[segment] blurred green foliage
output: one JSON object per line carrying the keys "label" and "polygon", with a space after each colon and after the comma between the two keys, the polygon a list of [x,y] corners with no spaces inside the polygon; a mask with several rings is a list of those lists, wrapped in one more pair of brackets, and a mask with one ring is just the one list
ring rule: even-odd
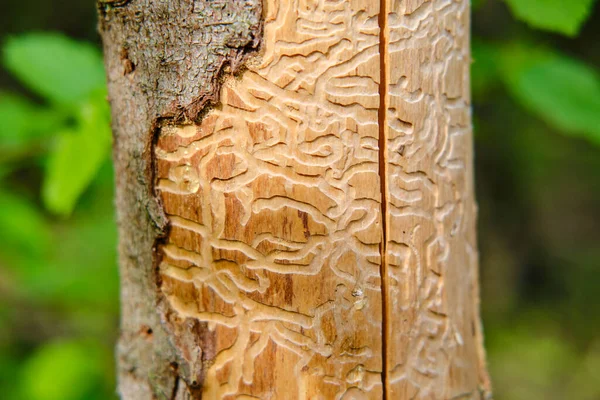
{"label": "blurred green foliage", "polygon": [[600,299],[597,289],[600,283],[600,140],[600,51],[597,45],[600,32],[600,11],[594,1],[530,0],[482,0],[474,4],[472,81],[476,146],[476,182],[480,213],[479,229],[481,258],[482,304],[488,361],[496,399],[594,400],[600,398],[600,380],[596,377],[600,355]]}
{"label": "blurred green foliage", "polygon": [[101,54],[97,46],[76,41],[58,33],[30,33],[7,38],[2,45],[3,66],[29,90],[2,91],[0,95],[0,278],[0,398],[20,400],[72,400],[113,398],[115,385],[113,352],[118,316],[118,292],[116,258],[116,231],[112,201],[113,183],[110,157],[111,138],[109,109]]}
{"label": "blurred green foliage", "polygon": [[[90,183],[109,153],[111,140],[103,64],[100,52],[91,45],[74,41],[62,35],[51,33],[35,33],[10,38],[3,46],[3,62],[6,68],[25,85],[48,102],[46,108],[39,107],[15,95],[5,95],[2,100],[5,110],[3,114],[10,127],[17,126],[20,137],[13,131],[8,131],[4,134],[14,140],[22,139],[20,145],[26,147],[38,131],[52,137],[52,142],[48,149],[42,192],[42,198],[48,209],[58,214],[69,215],[78,198]],[[34,118],[45,113],[49,116],[41,127]]]}
{"label": "blurred green foliage", "polygon": [[473,47],[473,59],[483,62],[474,68],[474,92],[477,96],[495,81],[503,81],[508,91],[523,107],[563,133],[583,136],[600,145],[600,77],[595,69],[578,60],[556,52],[552,49],[519,42],[503,44],[484,43],[477,41]]}
{"label": "blurred green foliage", "polygon": [[[598,37],[600,30],[600,16],[593,0],[473,0],[473,55],[472,80],[476,145],[477,188],[480,205],[480,239],[482,274],[482,303],[490,368],[497,400],[544,399],[600,399],[600,382],[596,377],[600,364],[600,308],[598,299],[600,240],[600,91]],[[20,400],[69,400],[114,398],[113,349],[118,325],[118,294],[112,169],[109,157],[111,141],[104,75],[99,47],[58,33],[26,33],[30,29],[57,28],[97,41],[91,33],[93,6],[79,7],[77,0],[67,0],[61,19],[41,0],[24,0],[29,6],[9,5],[0,19],[3,70],[0,74],[0,183],[0,398]],[[77,10],[82,12],[77,25],[68,16]]]}
{"label": "blurred green foliage", "polygon": [[21,373],[19,382],[25,398],[33,400],[74,400],[95,397],[96,385],[102,375],[102,366],[96,363],[90,363],[88,358],[103,358],[102,349],[98,349],[93,343],[89,344],[72,341],[52,341],[47,343],[33,354],[24,364]]}
{"label": "blurred green foliage", "polygon": [[102,58],[99,50],[90,44],[74,41],[62,35],[54,33],[30,33],[21,36],[8,38],[3,47],[3,63],[6,69],[19,79],[26,86],[52,103],[65,105],[76,106],[87,99],[95,91],[104,89],[105,79]]}
{"label": "blurred green foliage", "polygon": [[510,91],[523,106],[537,115],[551,125],[565,133],[580,134],[600,145],[600,80],[595,70],[576,60],[565,56],[552,53],[538,55],[539,59],[533,60],[528,57],[520,64],[514,61],[514,54],[521,51],[530,56],[533,52],[523,49],[516,49],[511,47],[506,51],[502,70],[506,72],[504,77]]}
{"label": "blurred green foliage", "polygon": [[516,17],[524,21],[533,27],[561,33],[569,36],[573,36],[577,34],[590,13],[595,0],[505,0]]}

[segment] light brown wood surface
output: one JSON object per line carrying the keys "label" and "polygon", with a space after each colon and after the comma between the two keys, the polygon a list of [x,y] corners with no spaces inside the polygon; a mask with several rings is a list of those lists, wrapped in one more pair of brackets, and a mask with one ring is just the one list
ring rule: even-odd
{"label": "light brown wood surface", "polygon": [[[490,389],[485,370],[479,317],[469,76],[469,0],[263,0],[264,23],[261,50],[234,76],[225,72],[216,105],[194,122],[187,118],[157,120],[157,139],[152,147],[153,183],[168,225],[165,236],[156,243],[159,296],[165,300],[169,333],[185,364],[186,386],[198,388],[186,394],[176,379],[173,394],[178,398],[229,399],[484,399]],[[193,79],[185,85],[203,85]]]}
{"label": "light brown wood surface", "polygon": [[473,159],[470,104],[469,69],[469,2],[462,1],[387,0],[386,52],[383,58],[386,77],[384,141],[387,213],[385,279],[387,283],[385,326],[386,332],[387,396],[391,399],[482,399],[488,389],[481,340],[478,303],[478,272],[475,230],[476,214],[473,184]]}
{"label": "light brown wood surface", "polygon": [[361,393],[373,398],[382,398],[382,308],[380,272],[381,198],[378,171],[379,48],[378,3],[363,1],[290,2],[268,1],[265,8],[264,49],[239,78],[228,78],[221,91],[220,106],[206,115],[198,126],[163,127],[155,151],[158,162],[158,187],[172,228],[167,242],[162,248],[164,255],[161,265],[162,288],[174,309],[183,317],[202,320],[216,345],[206,357],[211,360],[204,383],[205,396],[216,399],[243,394],[262,398],[289,399],[336,398]]}

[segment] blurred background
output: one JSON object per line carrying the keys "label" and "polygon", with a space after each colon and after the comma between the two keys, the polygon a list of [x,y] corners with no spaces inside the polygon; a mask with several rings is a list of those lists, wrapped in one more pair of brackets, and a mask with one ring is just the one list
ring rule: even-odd
{"label": "blurred background", "polygon": [[[600,400],[600,135],[600,7],[592,0],[474,0],[472,85],[476,150],[476,188],[480,207],[479,224],[483,316],[489,364],[496,400],[547,399]],[[54,400],[113,399],[115,386],[113,352],[118,326],[118,286],[108,106],[93,1],[67,0],[22,0],[3,4],[0,22],[1,69],[0,74],[0,394],[1,399]]]}

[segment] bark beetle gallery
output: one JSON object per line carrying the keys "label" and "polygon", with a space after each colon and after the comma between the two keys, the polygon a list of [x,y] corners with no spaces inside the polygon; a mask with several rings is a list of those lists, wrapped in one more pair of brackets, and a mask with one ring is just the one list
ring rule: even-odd
{"label": "bark beetle gallery", "polygon": [[[489,396],[479,321],[469,82],[469,5],[467,0],[297,0],[164,2],[141,0],[114,7],[100,5],[114,122],[123,286],[123,333],[120,345],[120,391],[124,398],[160,398],[166,391],[173,398],[244,399],[480,399]],[[142,15],[144,7],[155,12],[148,19],[163,32],[139,34],[147,20],[139,17],[137,31],[125,17]],[[142,242],[124,238],[134,230],[128,218],[137,218],[149,232]],[[174,80],[160,73],[160,62],[185,70]],[[174,38],[182,32],[172,15],[185,16],[189,40]],[[152,353],[151,362],[171,366],[148,373],[143,352]],[[149,327],[154,334],[140,339],[140,326]],[[253,16],[261,21],[230,28],[241,21],[252,21]],[[148,199],[132,193],[147,189]],[[260,49],[250,51],[260,34]],[[208,53],[194,65],[199,50]],[[135,115],[139,117],[136,129],[130,128]]]}

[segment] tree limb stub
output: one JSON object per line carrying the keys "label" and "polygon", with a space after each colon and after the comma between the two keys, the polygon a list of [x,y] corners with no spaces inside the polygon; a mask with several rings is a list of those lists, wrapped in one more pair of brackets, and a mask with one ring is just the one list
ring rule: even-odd
{"label": "tree limb stub", "polygon": [[122,333],[119,345],[119,391],[124,399],[252,398],[291,399],[420,399],[483,398],[489,394],[479,317],[469,82],[469,4],[467,0],[238,1],[228,0],[120,0],[99,3],[100,29],[103,37],[113,121],[121,272]]}

